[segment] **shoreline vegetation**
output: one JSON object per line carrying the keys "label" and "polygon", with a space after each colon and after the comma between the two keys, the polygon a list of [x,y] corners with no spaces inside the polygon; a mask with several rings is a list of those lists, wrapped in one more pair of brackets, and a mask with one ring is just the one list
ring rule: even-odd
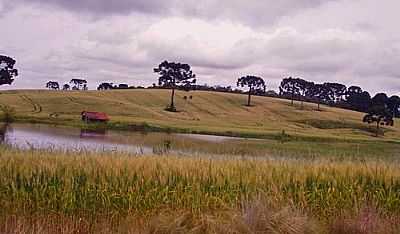
{"label": "shoreline vegetation", "polygon": [[288,233],[397,233],[400,229],[400,171],[397,161],[359,158],[348,162],[336,157],[316,159],[296,159],[285,161],[245,158],[233,159],[228,155],[222,160],[198,157],[187,158],[174,155],[156,155],[136,156],[120,153],[61,152],[44,150],[22,150],[0,147],[0,232],[15,233],[27,231],[34,233],[75,233],[79,232],[100,233],[118,232],[123,233],[253,233],[257,232]]}

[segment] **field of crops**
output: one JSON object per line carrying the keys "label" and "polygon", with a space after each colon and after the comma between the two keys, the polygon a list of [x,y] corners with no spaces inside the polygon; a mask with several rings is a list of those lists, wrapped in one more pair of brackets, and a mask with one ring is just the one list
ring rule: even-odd
{"label": "field of crops", "polygon": [[[399,231],[400,199],[400,171],[398,162],[360,159],[344,162],[337,158],[289,160],[284,161],[253,159],[225,159],[183,158],[171,155],[138,157],[130,155],[105,153],[95,155],[83,152],[75,154],[40,151],[23,151],[0,148],[0,231],[15,229],[33,228],[45,232],[53,228],[69,227],[71,232],[81,230],[92,232],[97,229],[120,231],[126,233],[144,231],[151,233],[230,233],[253,233],[264,228],[279,230],[271,233],[350,233],[340,231],[342,227],[361,231],[366,228],[387,233],[395,233]],[[372,232],[353,232],[357,233],[374,233]]]}

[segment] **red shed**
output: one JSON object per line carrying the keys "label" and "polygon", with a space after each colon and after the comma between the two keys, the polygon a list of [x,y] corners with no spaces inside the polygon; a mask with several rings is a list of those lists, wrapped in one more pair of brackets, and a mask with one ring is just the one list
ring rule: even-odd
{"label": "red shed", "polygon": [[99,122],[108,122],[110,119],[106,113],[100,112],[93,112],[83,111],[81,114],[82,120],[88,122],[88,121]]}

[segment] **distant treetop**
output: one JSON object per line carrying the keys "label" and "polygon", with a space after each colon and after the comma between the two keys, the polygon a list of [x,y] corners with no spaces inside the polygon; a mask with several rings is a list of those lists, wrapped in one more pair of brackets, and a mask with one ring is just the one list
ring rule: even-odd
{"label": "distant treetop", "polygon": [[6,84],[11,85],[14,81],[14,79],[17,75],[18,77],[18,70],[14,68],[15,63],[16,65],[16,60],[15,60],[12,58],[4,55],[0,55],[0,85]]}

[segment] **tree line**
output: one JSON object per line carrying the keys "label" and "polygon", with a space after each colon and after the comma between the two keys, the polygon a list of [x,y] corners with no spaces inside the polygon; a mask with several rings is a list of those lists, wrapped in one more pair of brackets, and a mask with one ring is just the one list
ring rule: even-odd
{"label": "tree line", "polygon": [[88,90],[87,81],[84,79],[80,79],[74,78],[76,79],[71,79],[71,81],[70,82],[63,85],[62,88],[61,88],[59,83],[56,81],[49,81],[47,82],[45,87],[51,90],[61,90],[59,89],[66,90]]}

